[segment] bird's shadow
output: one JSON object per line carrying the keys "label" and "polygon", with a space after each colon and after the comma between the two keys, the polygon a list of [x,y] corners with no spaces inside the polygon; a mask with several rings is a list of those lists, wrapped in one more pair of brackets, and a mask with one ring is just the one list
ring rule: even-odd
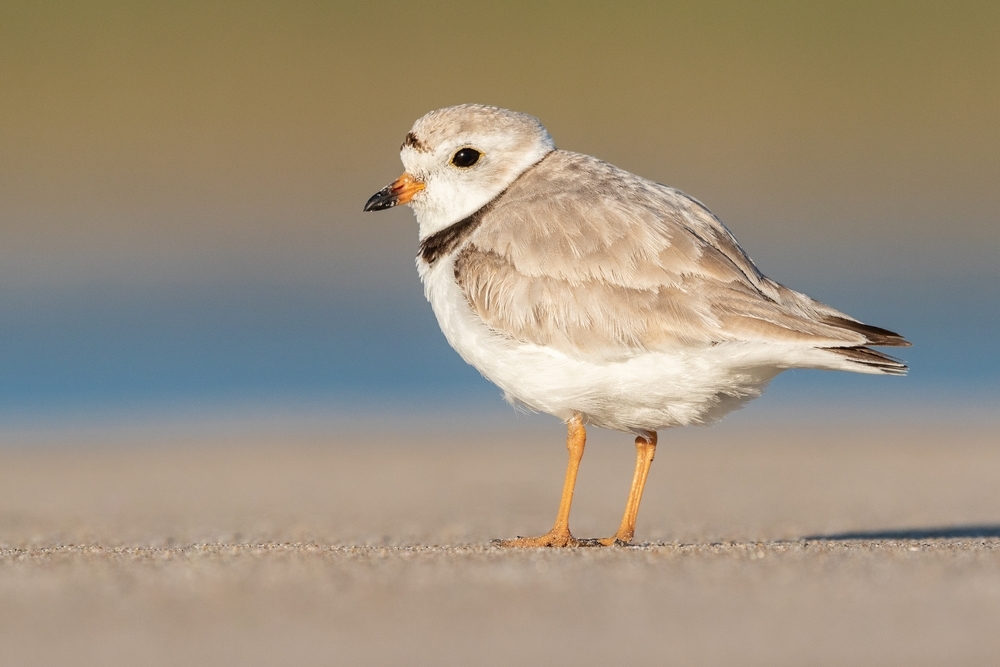
{"label": "bird's shadow", "polygon": [[1000,524],[974,524],[970,525],[947,526],[923,528],[907,528],[887,530],[856,531],[811,535],[801,538],[808,541],[839,541],[862,540],[914,540],[1000,538]]}

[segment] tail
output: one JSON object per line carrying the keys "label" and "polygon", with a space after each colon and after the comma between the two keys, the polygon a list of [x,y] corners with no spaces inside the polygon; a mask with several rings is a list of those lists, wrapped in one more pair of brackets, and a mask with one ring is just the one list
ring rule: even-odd
{"label": "tail", "polygon": [[844,317],[831,315],[822,319],[823,323],[860,334],[865,337],[865,345],[842,347],[827,347],[823,349],[839,355],[849,362],[847,370],[865,373],[877,373],[902,376],[907,373],[908,367],[900,360],[866,346],[868,345],[891,347],[907,347],[912,345],[899,334],[882,328],[869,325]]}

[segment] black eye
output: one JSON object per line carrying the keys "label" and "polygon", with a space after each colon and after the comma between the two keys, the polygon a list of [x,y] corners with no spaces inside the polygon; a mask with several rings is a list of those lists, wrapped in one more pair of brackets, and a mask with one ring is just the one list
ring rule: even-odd
{"label": "black eye", "polygon": [[475,149],[471,148],[463,148],[455,153],[451,161],[455,166],[465,168],[470,167],[476,163],[481,156],[481,153]]}

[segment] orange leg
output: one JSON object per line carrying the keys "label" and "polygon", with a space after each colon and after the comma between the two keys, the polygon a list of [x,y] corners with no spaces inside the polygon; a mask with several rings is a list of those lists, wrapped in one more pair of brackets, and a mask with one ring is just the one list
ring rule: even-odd
{"label": "orange leg", "polygon": [[572,536],[569,526],[569,518],[578,470],[584,453],[586,438],[586,432],[580,415],[576,414],[568,423],[567,446],[569,457],[562,495],[557,516],[553,528],[546,534],[538,537],[509,539],[496,541],[501,547],[555,547],[578,546],[580,542]]}
{"label": "orange leg", "polygon": [[654,457],[657,440],[657,436],[654,432],[647,438],[641,436],[636,438],[637,457],[635,470],[630,492],[622,521],[618,530],[614,536],[596,541],[603,546],[626,545],[630,543],[634,535],[639,506],[650,467]]}

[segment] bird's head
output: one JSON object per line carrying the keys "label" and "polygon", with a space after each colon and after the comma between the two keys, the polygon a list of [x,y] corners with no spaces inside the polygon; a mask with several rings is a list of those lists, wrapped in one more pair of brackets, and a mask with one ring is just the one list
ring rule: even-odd
{"label": "bird's head", "polygon": [[552,138],[537,119],[529,115],[489,106],[467,104],[432,111],[418,120],[403,141],[399,155],[406,171],[398,179],[371,197],[364,207],[365,211],[381,210],[401,204],[411,204],[420,226],[420,237],[424,238],[461,220],[481,208],[504,190],[521,174],[555,148]]}

